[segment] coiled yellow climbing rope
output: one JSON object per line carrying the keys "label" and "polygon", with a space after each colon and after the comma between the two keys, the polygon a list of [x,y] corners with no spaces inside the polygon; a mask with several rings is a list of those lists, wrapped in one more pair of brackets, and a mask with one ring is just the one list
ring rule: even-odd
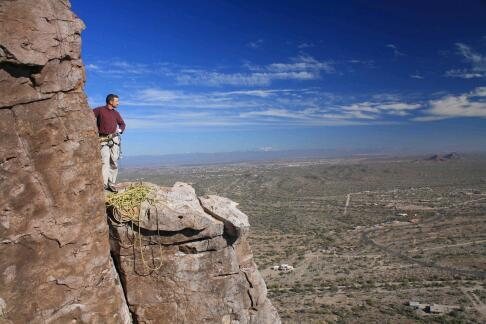
{"label": "coiled yellow climbing rope", "polygon": [[141,202],[148,201],[149,203],[153,203],[153,199],[149,199],[149,195],[152,189],[140,183],[131,186],[127,189],[119,193],[114,193],[107,195],[106,200],[106,204],[113,208],[113,214],[120,218],[116,221],[125,222],[131,221],[138,224],[140,220],[140,215],[139,217]]}
{"label": "coiled yellow climbing rope", "polygon": [[[126,223],[130,222],[132,231],[134,234],[134,241],[138,241],[139,248],[143,266],[148,271],[155,271],[161,268],[162,264],[162,253],[163,253],[161,244],[159,244],[160,258],[160,264],[152,268],[145,259],[143,251],[143,247],[140,222],[140,210],[142,202],[147,202],[155,207],[156,200],[150,197],[151,189],[141,183],[131,186],[125,190],[119,193],[113,193],[106,196],[106,204],[111,207],[113,216],[118,223]],[[136,233],[134,226],[135,224],[138,229],[138,240],[135,239]]]}

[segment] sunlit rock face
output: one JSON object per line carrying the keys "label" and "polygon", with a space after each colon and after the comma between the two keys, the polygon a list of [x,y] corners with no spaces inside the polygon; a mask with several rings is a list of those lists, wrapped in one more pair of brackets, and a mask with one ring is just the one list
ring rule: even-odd
{"label": "sunlit rock face", "polygon": [[280,323],[277,312],[268,300],[266,286],[255,264],[247,238],[249,228],[248,217],[236,208],[237,204],[228,199],[216,196],[197,197],[194,190],[190,185],[180,182],[169,188],[146,183],[151,189],[150,203],[143,203],[139,211],[137,222],[120,222],[116,214],[110,217],[110,224],[112,251],[127,297],[127,301],[133,316],[140,323]]}
{"label": "sunlit rock face", "polygon": [[100,170],[98,143],[93,114],[89,108],[83,90],[84,70],[80,57],[80,33],[85,25],[71,12],[69,2],[60,0],[12,1],[0,1],[0,248],[0,323],[66,323],[70,322],[101,323],[127,323],[131,321],[121,286],[111,260]]}

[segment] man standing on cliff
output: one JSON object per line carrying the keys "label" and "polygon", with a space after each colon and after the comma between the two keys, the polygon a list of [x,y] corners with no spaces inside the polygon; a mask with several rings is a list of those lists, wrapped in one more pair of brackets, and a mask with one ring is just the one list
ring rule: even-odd
{"label": "man standing on cliff", "polygon": [[126,126],[124,120],[116,109],[119,104],[119,97],[114,94],[109,94],[106,98],[106,105],[104,106],[98,107],[93,110],[96,119],[100,141],[102,162],[102,172],[104,187],[106,191],[117,192],[116,188],[113,185],[115,184],[118,172],[118,161],[120,154],[120,134],[124,131]]}

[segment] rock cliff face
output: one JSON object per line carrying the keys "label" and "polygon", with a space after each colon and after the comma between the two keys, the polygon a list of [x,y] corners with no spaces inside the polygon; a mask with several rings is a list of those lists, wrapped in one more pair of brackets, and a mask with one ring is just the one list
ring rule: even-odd
{"label": "rock cliff face", "polygon": [[266,286],[254,262],[247,238],[249,227],[247,216],[238,210],[235,203],[228,199],[216,196],[197,197],[193,188],[185,183],[177,183],[171,188],[165,188],[146,183],[151,187],[152,193],[149,202],[143,203],[139,211],[138,221],[122,223],[116,213],[110,217],[110,226],[112,251],[126,294],[129,306],[135,320],[140,323],[280,323],[279,317],[266,295]]}
{"label": "rock cliff face", "polygon": [[83,92],[84,70],[80,57],[80,34],[85,25],[71,12],[69,2],[64,0],[0,0],[0,139],[0,323],[133,323],[221,322],[226,323],[279,323],[278,316],[266,297],[265,285],[255,266],[247,240],[248,224],[246,216],[237,210],[234,202],[215,196],[197,198],[192,187],[180,183],[171,188],[162,188],[152,185],[157,205],[144,204],[141,209],[141,222],[134,224],[119,223],[110,218],[111,247],[116,263],[116,269],[110,253],[109,228],[107,222],[96,128],[93,116]]}
{"label": "rock cliff face", "polygon": [[40,0],[17,0],[0,2],[0,127],[0,322],[25,323],[65,323],[74,320],[80,322],[117,323],[130,321],[129,313],[109,254],[108,227],[105,220],[103,191],[101,181],[97,135],[93,116],[83,92],[84,72],[80,57],[80,33],[85,25],[71,12],[68,1]]}

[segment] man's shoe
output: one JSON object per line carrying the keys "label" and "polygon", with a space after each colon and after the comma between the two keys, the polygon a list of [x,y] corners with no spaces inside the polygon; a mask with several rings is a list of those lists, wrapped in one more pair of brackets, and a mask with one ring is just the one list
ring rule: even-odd
{"label": "man's shoe", "polygon": [[109,184],[105,186],[105,190],[115,193],[118,193],[118,190],[111,184]]}

